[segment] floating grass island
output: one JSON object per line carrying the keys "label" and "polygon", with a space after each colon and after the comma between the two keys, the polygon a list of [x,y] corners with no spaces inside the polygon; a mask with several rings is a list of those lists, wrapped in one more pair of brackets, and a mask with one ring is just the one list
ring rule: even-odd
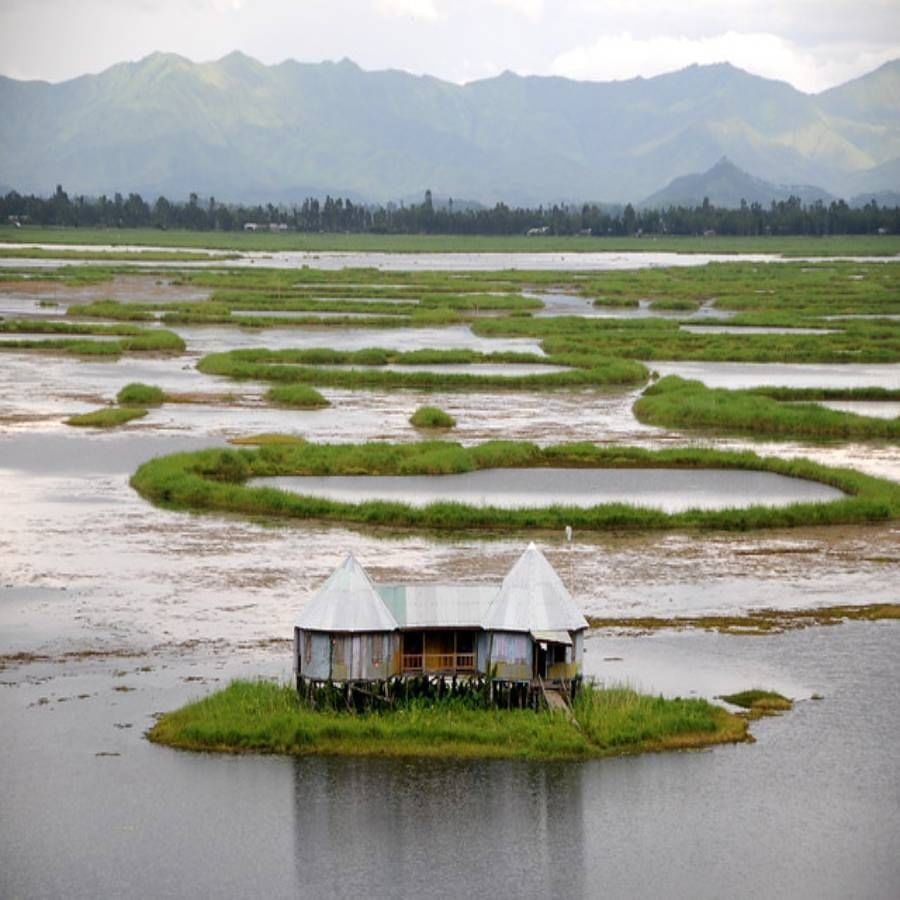
{"label": "floating grass island", "polygon": [[107,407],[87,413],[70,416],[64,424],[76,427],[115,428],[133,420],[147,415],[147,409],[139,407]]}
{"label": "floating grass island", "polygon": [[484,708],[462,698],[397,703],[393,708],[359,714],[344,711],[314,710],[302,704],[294,688],[261,681],[238,681],[204,699],[162,716],[147,734],[151,741],[182,749],[239,753],[250,752],[308,755],[455,758],[498,758],[542,761],[575,760],[652,751],[695,749],[750,740],[746,718],[701,699],[667,699],[639,694],[625,687],[599,688],[584,684],[572,704],[572,715],[544,710]]}
{"label": "floating grass island", "polygon": [[185,349],[185,342],[173,332],[162,329],[148,329],[126,324],[86,324],[41,320],[0,320],[0,334],[19,334],[23,337],[0,340],[0,350],[40,350],[86,356],[96,356],[117,357],[126,352],[182,353]]}
{"label": "floating grass island", "polygon": [[[204,374],[243,380],[266,381],[281,384],[311,384],[355,389],[366,388],[442,390],[486,389],[527,390],[641,384],[647,380],[648,369],[636,360],[614,359],[593,352],[576,355],[541,356],[533,353],[485,353],[469,350],[430,350],[400,351],[372,348],[356,351],[324,349],[242,349],[210,354],[200,360],[196,367]],[[565,370],[514,375],[435,371],[430,365],[520,364],[565,366]],[[384,368],[390,364],[409,367],[402,371]],[[349,366],[365,366],[370,368],[346,368]]]}
{"label": "floating grass island", "polygon": [[[361,444],[275,443],[270,439],[258,449],[212,449],[157,458],[142,465],[131,478],[131,484],[145,499],[172,508],[272,517],[345,522],[365,526],[452,531],[479,530],[498,531],[562,530],[566,525],[585,530],[656,530],[682,528],[736,530],[877,522],[900,518],[900,485],[850,470],[827,467],[802,459],[787,460],[753,454],[696,449],[648,450],[630,447],[600,447],[587,443],[539,447],[531,443],[498,441],[467,447],[448,441],[429,441],[410,444],[371,443]],[[252,487],[244,483],[254,477],[320,475],[424,475],[464,473],[485,468],[710,468],[764,471],[826,484],[848,495],[834,501],[713,510],[693,509],[671,513],[619,503],[608,503],[590,507],[559,506],[508,509],[439,501],[423,507],[384,501],[341,502],[299,495],[269,487]]]}
{"label": "floating grass island", "polygon": [[760,689],[752,689],[728,695],[723,695],[720,699],[735,706],[748,710],[752,717],[760,717],[766,715],[777,715],[793,708],[793,701],[776,692]]}

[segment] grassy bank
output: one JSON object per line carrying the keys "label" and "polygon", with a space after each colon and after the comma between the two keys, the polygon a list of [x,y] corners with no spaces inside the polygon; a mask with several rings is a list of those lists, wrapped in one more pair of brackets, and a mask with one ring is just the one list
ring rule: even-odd
{"label": "grassy bank", "polygon": [[601,756],[698,747],[747,740],[747,720],[700,699],[666,699],[641,695],[624,688],[601,689],[584,686],[573,707],[576,725],[560,714],[544,711],[473,708],[461,702],[445,701],[430,703],[412,701],[383,712],[357,713],[314,711],[302,705],[292,687],[243,680],[160,718],[147,734],[151,741],[183,749],[220,751],[355,756],[453,758],[499,758],[537,760],[578,760]]}
{"label": "grassy bank", "polygon": [[832,410],[812,403],[786,403],[759,392],[708,388],[700,382],[669,376],[648,387],[632,407],[635,415],[640,422],[669,428],[698,429],[729,433],[744,433],[759,436],[784,438],[853,439],[878,439],[897,440],[900,436],[900,418],[885,419]]}
{"label": "grassy bank", "polygon": [[416,235],[347,234],[343,233],[285,234],[229,232],[205,232],[151,229],[115,229],[16,227],[0,226],[0,241],[15,242],[94,244],[256,251],[308,250],[312,251],[427,252],[606,252],[773,253],[804,256],[831,255],[892,255],[900,252],[900,240],[895,236],[838,236],[830,237],[774,236],[751,238],[727,237],[561,237]]}
{"label": "grassy bank", "polygon": [[[627,447],[600,448],[592,444],[568,444],[540,448],[530,443],[498,441],[467,447],[446,440],[408,444],[268,444],[256,450],[209,450],[157,458],[142,465],[131,478],[131,485],[147,500],[170,507],[292,519],[335,521],[359,525],[459,532],[474,529],[496,531],[562,530],[566,525],[585,530],[652,530],[690,528],[733,530],[874,522],[900,518],[900,485],[849,470],[825,467],[803,459],[787,460],[753,454],[694,449],[652,451]],[[622,504],[605,504],[587,508],[560,506],[514,509],[469,506],[461,503],[438,502],[419,508],[400,503],[379,501],[344,503],[294,494],[272,488],[246,486],[244,482],[253,477],[283,475],[393,475],[448,474],[492,468],[522,468],[527,467],[612,468],[715,468],[761,470],[826,483],[849,495],[831,502],[795,504],[779,508],[758,506],[742,509],[698,510],[670,513]]]}
{"label": "grassy bank", "polygon": [[[310,350],[238,350],[207,355],[198,362],[197,369],[205,374],[228,377],[238,380],[266,381],[293,384],[297,383],[348,388],[475,390],[488,388],[510,390],[535,390],[574,387],[638,384],[647,379],[647,368],[637,361],[605,358],[595,354],[577,360],[563,356],[552,358],[522,353],[481,353],[474,351],[456,351],[426,350],[403,352],[372,348],[360,351]],[[556,364],[570,366],[566,371],[519,375],[451,373],[425,369],[429,365],[499,364],[504,363]],[[410,366],[405,372],[381,367],[389,364]],[[368,366],[373,368],[339,368],[347,365]]]}

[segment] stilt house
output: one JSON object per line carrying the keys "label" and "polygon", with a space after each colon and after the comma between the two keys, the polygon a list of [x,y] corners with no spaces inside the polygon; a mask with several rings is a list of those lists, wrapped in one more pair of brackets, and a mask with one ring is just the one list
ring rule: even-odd
{"label": "stilt house", "polygon": [[328,578],[297,619],[294,631],[294,666],[299,688],[304,683],[380,682],[413,677],[485,678],[510,684],[541,682],[571,685],[582,676],[583,636],[588,624],[555,571],[535,545],[531,543],[500,584],[456,585],[414,584],[375,584],[351,554]]}

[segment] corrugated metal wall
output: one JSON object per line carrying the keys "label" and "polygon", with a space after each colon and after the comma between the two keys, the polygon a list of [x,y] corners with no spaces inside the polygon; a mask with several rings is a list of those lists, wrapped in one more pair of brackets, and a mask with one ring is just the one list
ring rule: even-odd
{"label": "corrugated metal wall", "polygon": [[305,677],[318,680],[382,680],[400,673],[400,639],[397,633],[352,634],[330,634],[322,632],[305,632],[298,629],[295,642],[297,647],[300,674]]}
{"label": "corrugated metal wall", "polygon": [[518,681],[524,681],[531,680],[533,669],[533,643],[529,635],[521,633],[495,632],[492,640],[491,663],[495,668],[495,677],[499,679]]}

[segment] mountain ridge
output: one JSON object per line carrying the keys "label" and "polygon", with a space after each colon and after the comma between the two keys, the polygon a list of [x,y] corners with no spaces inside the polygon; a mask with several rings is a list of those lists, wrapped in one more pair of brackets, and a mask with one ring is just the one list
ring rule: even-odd
{"label": "mountain ridge", "polygon": [[365,71],[350,59],[314,64],[287,59],[270,67],[236,50],[218,60],[197,63],[177,54],[161,52],[58,84],[0,78],[0,180],[21,190],[45,192],[62,182],[70,192],[93,194],[136,191],[146,195],[185,196],[192,191],[228,200],[295,199],[300,192],[341,194],[378,203],[424,191],[488,202],[533,203],[563,201],[633,202],[663,189],[675,178],[705,171],[723,157],[771,184],[818,184],[836,197],[900,188],[900,60],[883,65],[868,75],[815,95],[804,94],[785,82],[761,78],[726,63],[693,66],[654,77],[601,83],[507,73],[461,85],[396,70]]}

